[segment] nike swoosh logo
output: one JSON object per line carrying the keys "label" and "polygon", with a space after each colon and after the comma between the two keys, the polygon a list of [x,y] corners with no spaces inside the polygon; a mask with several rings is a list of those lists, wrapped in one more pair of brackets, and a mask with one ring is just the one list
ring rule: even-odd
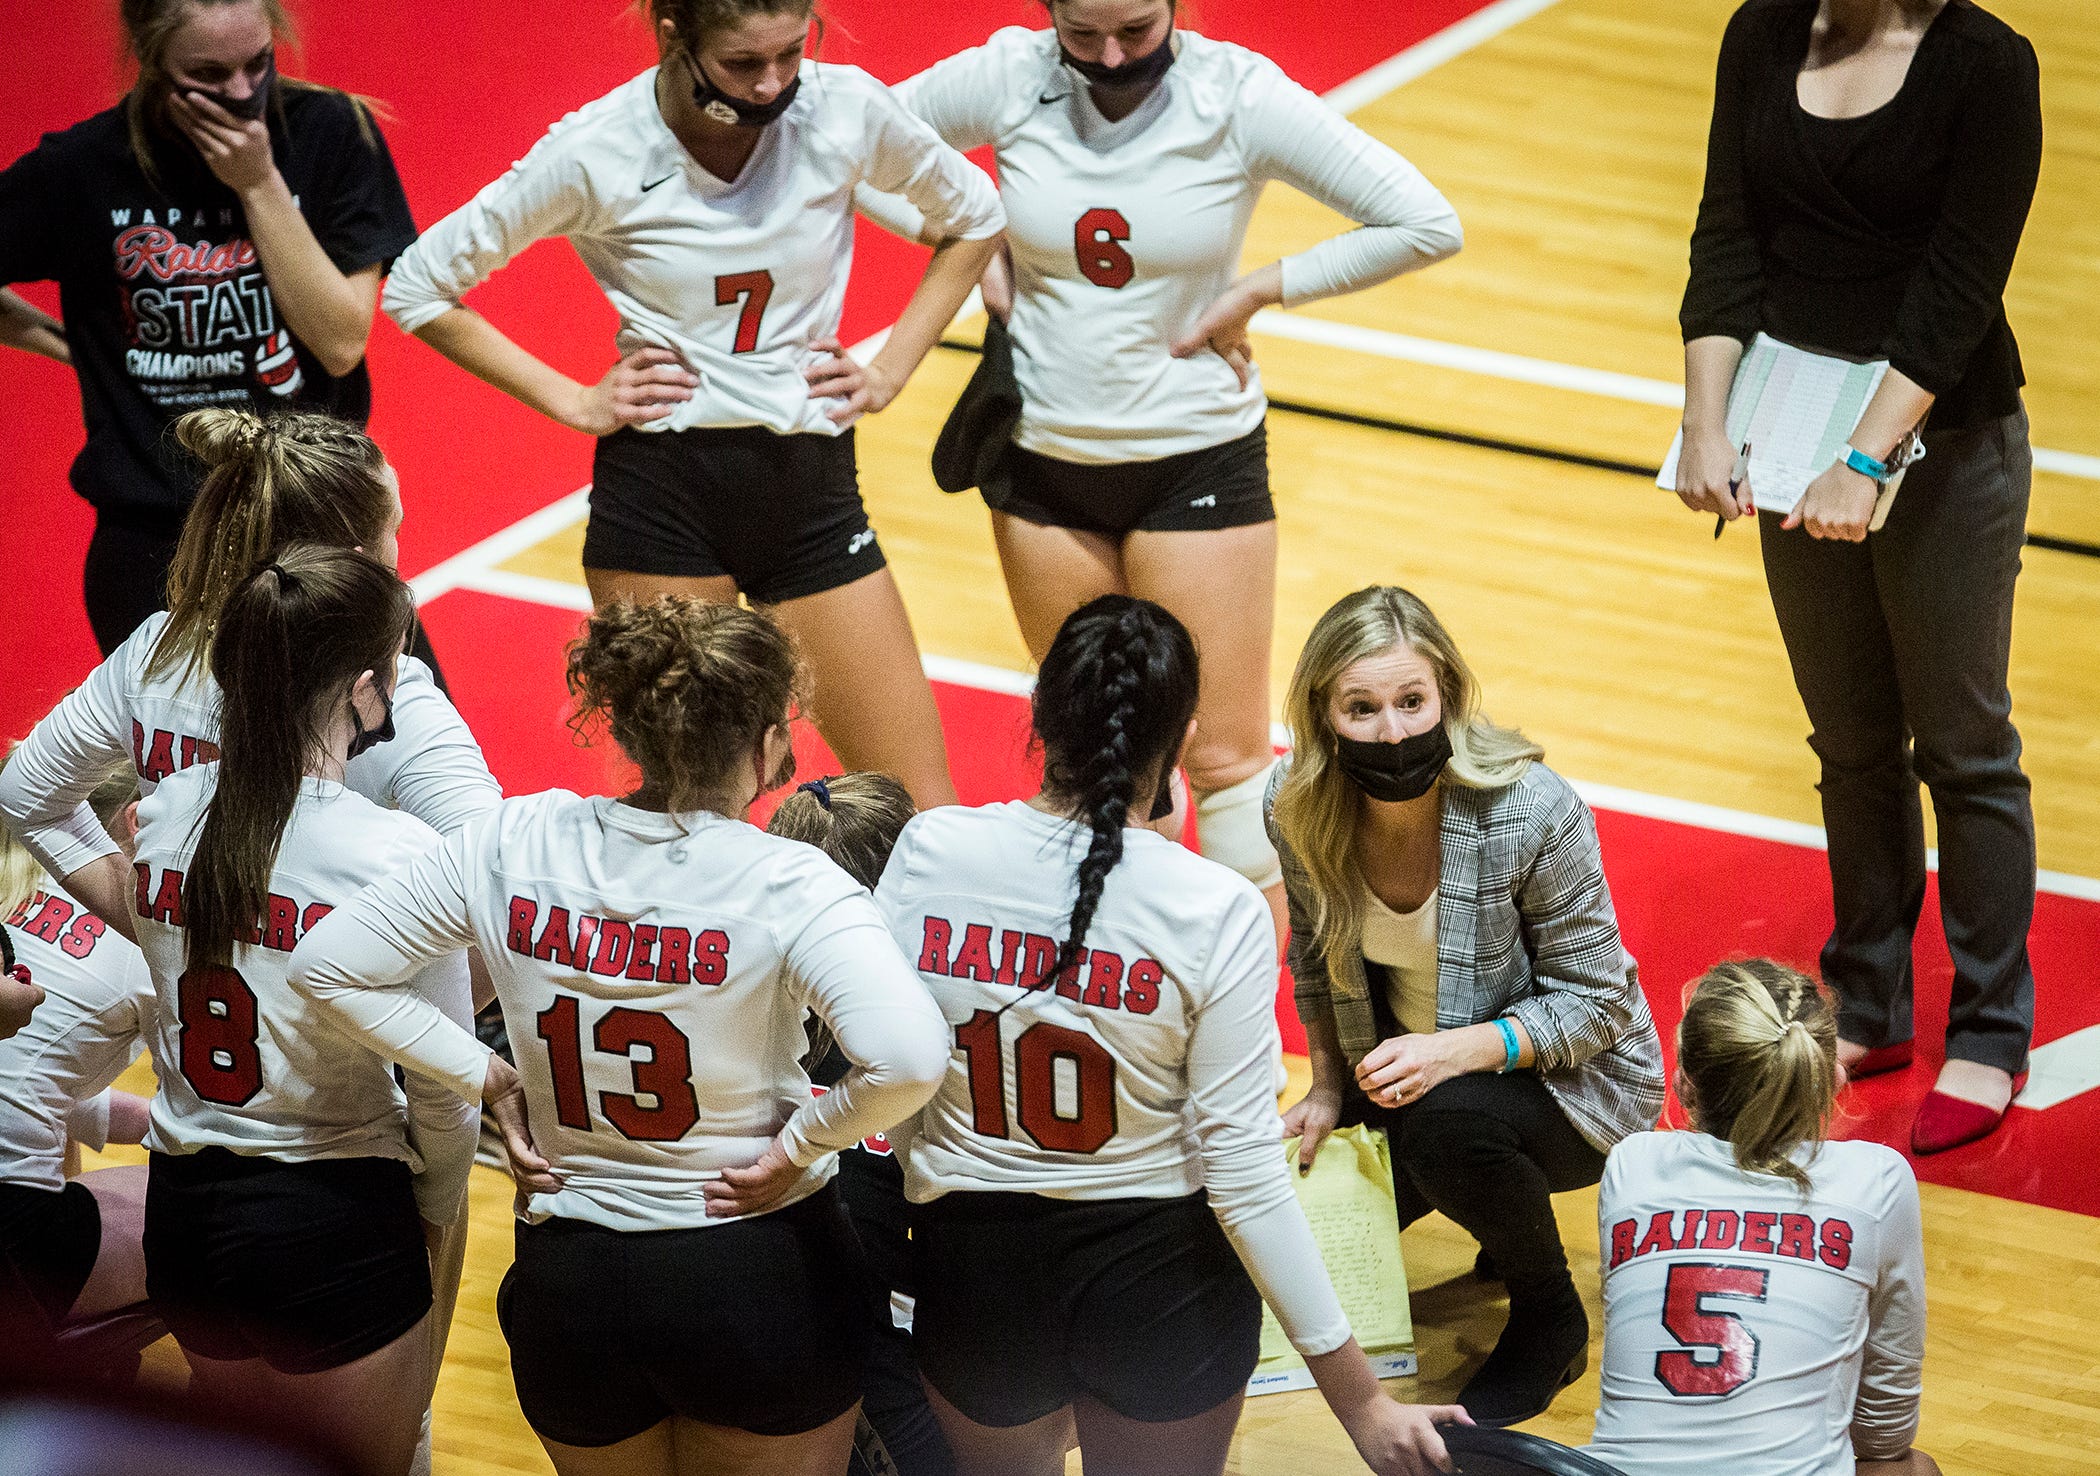
{"label": "nike swoosh logo", "polygon": [[1065,100],[1070,94],[1064,93],[1051,92],[1039,95],[1039,104],[1050,104]]}
{"label": "nike swoosh logo", "polygon": [[653,182],[643,185],[643,192],[646,193],[665,183],[676,176],[678,171],[674,171]]}

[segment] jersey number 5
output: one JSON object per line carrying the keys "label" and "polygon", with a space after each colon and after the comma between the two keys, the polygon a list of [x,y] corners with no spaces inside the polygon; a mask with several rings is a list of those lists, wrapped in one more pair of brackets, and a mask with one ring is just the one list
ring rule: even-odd
{"label": "jersey number 5", "polygon": [[260,1089],[263,1075],[257,1042],[259,1026],[256,996],[239,973],[229,966],[207,965],[187,969],[178,980],[177,1018],[181,1027],[178,1058],[180,1073],[202,1100],[225,1106],[245,1105]]}
{"label": "jersey number 5", "polygon": [[1125,217],[1117,210],[1098,206],[1087,211],[1076,221],[1074,239],[1078,268],[1087,281],[1106,288],[1119,289],[1128,284],[1134,276],[1134,261],[1122,244],[1130,239],[1131,229]]}
{"label": "jersey number 5", "polygon": [[743,306],[738,318],[733,353],[750,353],[758,344],[761,321],[773,288],[773,279],[768,269],[718,276],[715,283],[716,305],[726,306],[743,298]]}
{"label": "jersey number 5", "polygon": [[[1085,1033],[1041,1021],[1020,1033],[1014,1046],[1018,1117],[1023,1128],[1038,1146],[1048,1150],[1075,1153],[1094,1153],[1116,1133],[1115,1061],[1099,1043]],[[972,1102],[973,1129],[982,1136],[1010,1138],[1005,1106],[1004,1065],[1000,1048],[999,1016],[991,1010],[980,1010],[956,1030],[957,1045],[965,1054]],[[1069,1061],[1076,1080],[1077,1114],[1068,1116],[1058,1113],[1055,1088],[1056,1061]]]}
{"label": "jersey number 5", "polygon": [[1675,1396],[1709,1397],[1729,1395],[1755,1376],[1761,1341],[1737,1312],[1708,1307],[1708,1299],[1729,1299],[1759,1303],[1766,1301],[1770,1271],[1751,1266],[1681,1263],[1670,1266],[1661,1321],[1684,1348],[1657,1352],[1655,1363],[1656,1378]]}
{"label": "jersey number 5", "polygon": [[[664,1014],[616,1006],[599,1019],[593,1031],[593,1046],[599,1052],[629,1059],[633,1094],[600,1092],[601,1115],[629,1140],[663,1142],[679,1140],[699,1119],[697,1100],[692,1086],[690,1041]],[[554,1003],[536,1016],[537,1033],[547,1046],[558,1120],[563,1126],[584,1131],[593,1130],[583,1072],[580,1003],[575,996],[557,995]],[[638,1059],[632,1055],[637,1046],[648,1048],[649,1055]],[[642,1096],[653,1098],[654,1105],[643,1105]]]}

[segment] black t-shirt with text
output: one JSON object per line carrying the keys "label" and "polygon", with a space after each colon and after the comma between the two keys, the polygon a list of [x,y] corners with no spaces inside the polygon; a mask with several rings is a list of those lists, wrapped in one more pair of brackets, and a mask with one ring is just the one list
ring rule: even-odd
{"label": "black t-shirt with text", "polygon": [[[236,194],[216,178],[185,139],[160,139],[154,154],[157,188],[134,157],[122,103],[65,130],[45,135],[34,149],[0,173],[0,283],[54,279],[81,393],[87,441],[70,470],[73,487],[99,508],[180,511],[195,491],[196,468],[168,431],[180,414],[206,407],[321,409],[362,424],[370,413],[370,380],[363,361],[342,378],[329,375],[280,319]],[[286,85],[267,114],[276,164],[325,253],[345,274],[391,262],[415,240],[416,231],[397,172],[376,127],[360,127],[358,104],[339,92]]]}

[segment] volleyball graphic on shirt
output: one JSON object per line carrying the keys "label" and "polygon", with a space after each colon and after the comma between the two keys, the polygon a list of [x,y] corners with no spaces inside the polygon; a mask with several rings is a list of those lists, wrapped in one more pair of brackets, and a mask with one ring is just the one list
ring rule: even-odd
{"label": "volleyball graphic on shirt", "polygon": [[303,384],[303,375],[289,334],[280,330],[269,335],[256,349],[255,376],[260,384],[276,396],[288,399],[297,393]]}

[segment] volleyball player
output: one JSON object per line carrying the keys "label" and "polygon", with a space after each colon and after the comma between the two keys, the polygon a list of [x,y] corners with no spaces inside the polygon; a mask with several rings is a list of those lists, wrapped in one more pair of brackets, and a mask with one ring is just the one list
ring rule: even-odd
{"label": "volleyball player", "polygon": [[1612,1150],[1602,1181],[1598,1207],[1605,1301],[1602,1397],[1592,1452],[1629,1475],[1690,1469],[1725,1451],[1731,1476],[1937,1475],[1937,1464],[1910,1444],[1917,1430],[1925,1328],[1924,1261],[1917,1185],[1902,1155],[1882,1144],[1826,1141],[1840,1072],[1835,1013],[1816,983],[1765,958],[1717,964],[1695,983],[1678,1033],[1676,1091],[1692,1117],[1694,1131],[1634,1134]]}
{"label": "volleyball player", "polygon": [[[952,1476],[955,1464],[926,1396],[912,1350],[910,1323],[914,1286],[910,1268],[909,1219],[902,1168],[890,1138],[877,1136],[840,1152],[837,1185],[843,1203],[887,1297],[875,1310],[876,1325],[850,1476]],[[776,808],[767,826],[769,833],[816,846],[865,887],[876,886],[899,835],[916,811],[909,794],[898,781],[884,774],[852,773],[804,782]],[[820,1028],[805,1059],[814,1085],[827,1090],[843,1077],[851,1063]]]}
{"label": "volleyball player", "polygon": [[[383,304],[396,321],[471,372],[563,424],[598,437],[583,565],[595,603],[674,592],[727,602],[743,595],[793,630],[811,662],[816,723],[847,765],[898,774],[922,806],[955,800],[938,719],[908,618],[858,495],[852,421],[889,404],[962,302],[989,258],[1004,219],[991,183],[859,69],[805,60],[813,0],[648,0],[661,63],[563,120],[513,169],[426,233],[390,276]],[[459,299],[537,238],[567,236],[619,313],[619,361],[594,385],[580,384],[541,362]],[[936,253],[907,309],[865,367],[848,357],[836,338],[851,257],[855,184],[905,193],[928,221]]]}
{"label": "volleyball player", "polygon": [[[299,1407],[317,1430],[373,1473],[408,1470],[430,1388],[432,1272],[425,1236],[459,1215],[479,1129],[475,1113],[440,1086],[413,1080],[403,1090],[380,1057],[339,1037],[285,980],[293,945],[334,908],[436,843],[436,832],[409,814],[382,809],[343,785],[350,759],[384,740],[389,687],[414,614],[408,589],[378,561],[348,550],[296,544],[246,579],[225,600],[209,650],[221,706],[220,759],[167,776],[139,806],[134,923],[159,996],[152,1044],[156,1078],[144,1239],[149,1293],[184,1352],[197,1394],[258,1409]],[[415,987],[445,989],[452,973],[444,959]]]}
{"label": "volleyball player", "polygon": [[[74,488],[97,509],[83,577],[87,610],[101,652],[110,655],[160,603],[184,518],[201,473],[167,432],[183,413],[204,407],[321,410],[362,424],[370,413],[371,387],[364,360],[383,270],[416,234],[399,178],[369,107],[344,92],[278,74],[275,47],[291,33],[281,0],[118,0],[117,10],[138,75],[122,102],[42,141],[0,173],[0,283],[57,280],[64,323],[0,291],[0,343],[69,363],[77,372],[88,437],[70,472]],[[10,27],[30,46],[26,13]]]}
{"label": "volleyball player", "polygon": [[961,1471],[1008,1476],[1062,1471],[1068,1417],[1091,1472],[1220,1472],[1258,1350],[1261,1300],[1266,1297],[1364,1459],[1380,1473],[1425,1471],[1445,1459],[1432,1419],[1463,1419],[1461,1410],[1396,1404],[1383,1395],[1343,1315],[1288,1177],[1273,1090],[1275,933],[1253,885],[1140,825],[1164,794],[1191,727],[1200,678],[1190,634],[1160,605],[1111,594],[1080,607],[1050,643],[1032,703],[1045,783],[1032,801],[924,812],[903,831],[876,898],[956,1034],[947,1074],[906,1147],[907,1192],[917,1208],[915,1345]]}
{"label": "volleyball player", "polygon": [[[146,1133],[145,1101],[109,1086],[142,1049],[156,1012],[152,979],[136,946],[62,891],[4,831],[0,829],[0,923],[14,960],[47,995],[22,1031],[0,1044],[0,1262],[10,1263],[49,1324],[110,1311],[145,1299],[145,1275],[140,1243],[146,1172],[141,1166],[117,1166],[68,1177],[69,1144],[77,1142],[99,1150],[111,1142],[138,1143]],[[96,790],[96,812],[106,818],[135,790],[127,775]]]}
{"label": "volleyball player", "polygon": [[[837,1153],[911,1115],[931,1096],[946,1061],[942,1023],[862,887],[822,854],[747,824],[748,807],[792,772],[788,725],[803,681],[790,637],[766,616],[731,605],[667,596],[644,605],[615,600],[591,619],[568,664],[581,720],[602,718],[643,777],[622,800],[553,792],[516,799],[325,921],[301,946],[292,976],[343,1029],[471,1099],[482,1091],[488,1050],[397,983],[443,951],[478,942],[490,959],[525,1083],[535,1155],[524,1162],[531,1195],[498,1305],[522,1409],[562,1476],[690,1471],[834,1475],[848,1459],[879,1289],[829,1184]],[[810,1008],[853,1066],[828,1093],[814,1098],[801,1063]]]}
{"label": "volleyball player", "polygon": [[[1247,323],[1258,310],[1359,290],[1455,253],[1462,237],[1452,208],[1409,162],[1335,113],[1258,53],[1176,29],[1173,0],[1051,0],[1049,31],[1012,27],[899,85],[897,96],[956,148],[993,147],[1009,223],[1013,281],[987,286],[995,313],[1010,295],[1014,369],[1023,402],[1004,487],[986,490],[998,552],[1021,632],[1039,662],[1067,614],[1101,593],[1125,592],[1160,602],[1188,627],[1205,656],[1196,732],[1186,755],[1202,850],[1263,888],[1283,934],[1281,871],[1264,831],[1262,801],[1272,752],[1268,687],[1277,541],[1268,476],[1264,389],[1250,355]],[[1264,186],[1279,179],[1362,224],[1362,228],[1237,276],[1247,224]],[[861,206],[900,234],[921,234],[908,208],[863,189]]]}

